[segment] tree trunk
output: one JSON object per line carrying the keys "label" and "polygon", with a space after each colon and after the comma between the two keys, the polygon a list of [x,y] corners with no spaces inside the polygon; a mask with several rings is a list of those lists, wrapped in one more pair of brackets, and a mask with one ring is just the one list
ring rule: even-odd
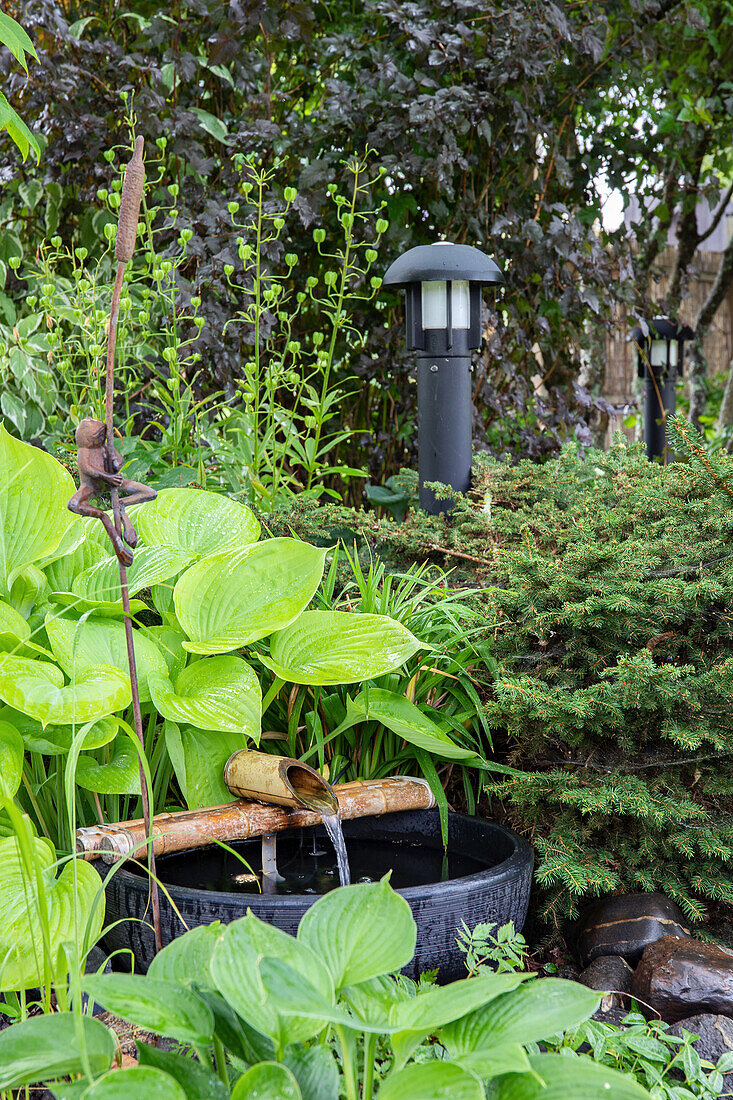
{"label": "tree trunk", "polygon": [[690,420],[699,429],[701,416],[705,410],[707,398],[706,377],[707,363],[702,351],[702,346],[717,311],[733,281],[733,238],[722,254],[716,278],[708,296],[701,308],[694,323],[695,338],[691,346],[688,364],[688,385],[690,401]]}
{"label": "tree trunk", "polygon": [[733,358],[729,365],[729,371],[724,393],[716,425],[717,432],[722,432],[733,424]]}

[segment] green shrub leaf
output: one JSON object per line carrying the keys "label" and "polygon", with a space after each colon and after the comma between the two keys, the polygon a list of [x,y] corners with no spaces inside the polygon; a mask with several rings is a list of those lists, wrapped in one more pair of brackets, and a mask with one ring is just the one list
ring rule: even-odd
{"label": "green shrub leaf", "polygon": [[326,550],[293,539],[275,538],[246,548],[236,553],[215,555],[192,566],[177,581],[174,593],[176,615],[189,640],[183,646],[192,652],[213,654],[226,652],[257,640],[291,624],[308,605],[319,585],[323,572]]}
{"label": "green shrub leaf", "polygon": [[411,1065],[393,1074],[389,1075],[380,1088],[379,1095],[380,1100],[484,1100],[484,1088],[476,1077],[457,1065],[445,1062],[430,1062],[430,1063]]}
{"label": "green shrub leaf", "polygon": [[530,1057],[530,1067],[538,1076],[510,1074],[497,1078],[493,1085],[495,1100],[593,1100],[606,1096],[613,1100],[649,1100],[649,1093],[630,1076],[597,1064],[584,1057],[567,1057],[559,1055],[544,1054]]}
{"label": "green shrub leaf", "polygon": [[330,973],[321,959],[307,946],[286,933],[260,920],[250,912],[247,916],[230,924],[217,942],[210,963],[210,972],[218,990],[242,1018],[258,1031],[273,1039],[276,1043],[304,1041],[317,1033],[323,1024],[318,1019],[291,1017],[284,1019],[266,991],[260,975],[259,961],[266,956],[276,957],[303,977],[327,1003],[333,1004],[334,994]]}
{"label": "green shrub leaf", "polygon": [[547,977],[541,981],[532,981],[496,1000],[485,1008],[480,1008],[443,1028],[440,1039],[454,1058],[463,1053],[487,1050],[508,1043],[522,1043],[539,1041],[574,1027],[592,1015],[600,1002],[600,994],[575,982]]}
{"label": "green shrub leaf", "polygon": [[[193,555],[165,547],[141,547],[135,553],[133,562],[127,572],[129,592],[131,596],[142,590],[175,577],[191,563]],[[74,578],[71,592],[90,604],[115,604],[121,601],[121,596],[118,559],[109,555]]]}
{"label": "green shrub leaf", "polygon": [[302,1095],[296,1079],[290,1069],[281,1064],[273,1062],[263,1062],[250,1068],[240,1077],[231,1093],[231,1100],[269,1100],[302,1100]]}
{"label": "green shrub leaf", "polygon": [[9,798],[14,798],[21,783],[25,748],[23,740],[17,728],[10,723],[0,720],[0,797]]}
{"label": "green shrub leaf", "polygon": [[292,625],[273,634],[269,659],[263,656],[262,661],[280,678],[290,682],[313,685],[331,685],[355,682],[380,676],[400,666],[423,646],[404,625],[388,616],[342,612],[310,611],[303,614]]}
{"label": "green shrub leaf", "polygon": [[365,883],[335,889],[317,900],[303,916],[298,931],[298,940],[308,946],[327,963],[337,990],[399,969],[411,961],[415,951],[416,927],[409,905],[384,879],[378,883]]}
{"label": "green shrub leaf", "polygon": [[96,1074],[104,1073],[111,1065],[116,1049],[115,1035],[93,1016],[77,1017],[70,1013],[63,1012],[27,1018],[0,1033],[0,1090],[11,1090],[22,1086],[86,1071],[80,1044],[82,1038],[91,1073]]}
{"label": "green shrub leaf", "polygon": [[213,1019],[210,1009],[192,990],[177,983],[138,974],[103,974],[84,977],[83,986],[86,992],[105,1009],[139,1026],[181,1042],[202,1045],[210,1043],[213,1037]]}
{"label": "green shrub leaf", "polygon": [[373,720],[379,722],[403,739],[428,752],[449,760],[483,762],[475,752],[458,745],[427,715],[404,696],[379,688],[371,687],[367,690],[359,693],[355,699],[347,698],[347,721],[352,725],[365,720]]}
{"label": "green shrub leaf", "polygon": [[82,751],[77,759],[75,777],[77,785],[87,790],[102,794],[140,794],[141,790],[139,766],[139,757],[128,735],[117,738],[112,757],[102,763]]}

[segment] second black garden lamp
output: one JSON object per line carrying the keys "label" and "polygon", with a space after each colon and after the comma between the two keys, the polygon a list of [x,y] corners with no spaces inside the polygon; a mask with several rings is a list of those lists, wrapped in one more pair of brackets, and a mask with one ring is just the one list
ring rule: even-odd
{"label": "second black garden lamp", "polygon": [[666,420],[668,415],[674,414],[676,405],[676,377],[682,377],[684,342],[693,338],[694,334],[690,328],[666,317],[657,317],[647,323],[647,335],[639,325],[631,331],[630,337],[636,348],[636,362],[638,378],[645,380],[644,423],[644,439],[648,459],[664,458],[666,447]]}
{"label": "second black garden lamp", "polygon": [[451,508],[450,501],[437,499],[426,483],[439,482],[464,493],[469,488],[472,458],[472,397],[470,352],[481,345],[481,288],[486,285],[504,283],[504,277],[499,267],[479,249],[468,245],[439,242],[412,248],[394,261],[384,277],[383,285],[405,288],[406,295],[406,339],[408,349],[417,351],[419,477],[421,506],[430,514],[438,514]]}

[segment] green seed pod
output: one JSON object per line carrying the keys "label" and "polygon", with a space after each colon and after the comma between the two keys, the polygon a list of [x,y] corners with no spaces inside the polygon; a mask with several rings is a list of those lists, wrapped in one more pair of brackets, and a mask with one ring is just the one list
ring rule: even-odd
{"label": "green seed pod", "polygon": [[117,233],[115,255],[118,262],[125,263],[132,259],[137,234],[139,211],[142,198],[145,176],[143,161],[144,139],[140,135],[136,140],[134,154],[125,171]]}

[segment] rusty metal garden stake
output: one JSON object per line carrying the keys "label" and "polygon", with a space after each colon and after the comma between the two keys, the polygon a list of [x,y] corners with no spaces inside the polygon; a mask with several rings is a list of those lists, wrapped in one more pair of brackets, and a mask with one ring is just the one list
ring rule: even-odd
{"label": "rusty metal garden stake", "polygon": [[[144,742],[126,566],[132,562],[132,551],[137,541],[136,533],[125,511],[125,503],[135,503],[155,498],[155,491],[120,476],[121,457],[114,447],[113,409],[116,338],[120,299],[126,263],[133,257],[145,177],[143,161],[144,138],[137,137],[133,156],[125,171],[118,222],[115,253],[117,267],[110,312],[106,362],[105,425],[93,420],[83,421],[78,430],[80,489],[69,502],[70,510],[100,518],[104,524],[118,559],[135,733],[144,752]],[[142,759],[140,765],[141,796],[146,840],[148,844],[148,860],[156,951],[162,948],[158,887],[156,879],[155,855],[151,837],[151,817],[148,791]],[[88,504],[89,497],[106,488],[110,491],[114,524],[114,530],[106,515]],[[105,441],[104,471],[94,456],[96,445],[101,449],[102,439],[95,436],[95,424]],[[133,493],[121,502],[119,494],[120,488]],[[82,439],[86,442],[89,437],[92,446],[82,446]]]}

